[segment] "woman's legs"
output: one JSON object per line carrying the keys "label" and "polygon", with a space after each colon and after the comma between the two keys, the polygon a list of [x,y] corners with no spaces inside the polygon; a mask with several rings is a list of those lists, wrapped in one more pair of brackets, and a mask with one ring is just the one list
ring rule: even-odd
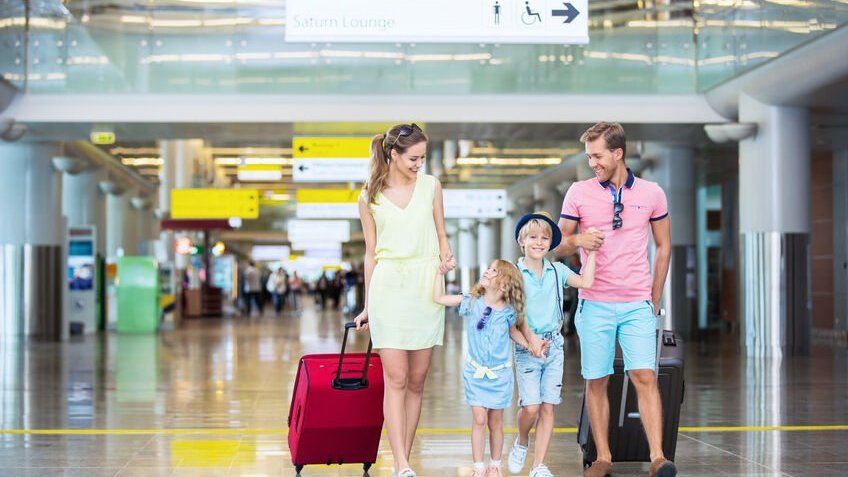
{"label": "woman's legs", "polygon": [[502,459],[504,435],[503,428],[503,409],[489,409],[487,414],[490,439],[490,455],[492,460],[499,461]]}
{"label": "woman's legs", "polygon": [[404,350],[390,349],[381,349],[380,354],[383,367],[385,385],[384,406],[384,416],[387,435],[395,462],[395,472],[409,466],[405,443],[406,439],[406,391],[409,369],[408,352]]}
{"label": "woman's legs", "polygon": [[408,377],[406,389],[405,409],[406,413],[406,431],[405,450],[406,460],[409,459],[419,420],[421,411],[424,387],[427,373],[430,365],[433,348],[427,348],[427,349],[408,351]]}
{"label": "woman's legs", "polygon": [[471,437],[472,441],[472,455],[474,463],[483,462],[485,441],[485,433],[487,422],[487,409],[479,406],[472,406],[472,433]]}

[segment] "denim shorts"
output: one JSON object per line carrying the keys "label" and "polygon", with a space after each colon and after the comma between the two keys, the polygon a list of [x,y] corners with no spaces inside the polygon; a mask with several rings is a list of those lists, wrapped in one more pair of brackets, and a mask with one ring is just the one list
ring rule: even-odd
{"label": "denim shorts", "polygon": [[564,337],[557,331],[540,337],[544,339],[551,339],[551,343],[546,356],[542,358],[535,358],[525,347],[515,344],[515,371],[519,394],[519,406],[538,405],[544,403],[556,405],[560,404],[563,381],[564,349]]}
{"label": "denim shorts", "polygon": [[621,347],[626,371],[636,369],[654,369],[656,363],[657,319],[650,301],[646,300],[622,303],[602,302],[581,299],[578,305],[575,321],[576,330],[580,339],[581,363],[581,372],[584,379],[598,379],[612,374],[617,338]]}

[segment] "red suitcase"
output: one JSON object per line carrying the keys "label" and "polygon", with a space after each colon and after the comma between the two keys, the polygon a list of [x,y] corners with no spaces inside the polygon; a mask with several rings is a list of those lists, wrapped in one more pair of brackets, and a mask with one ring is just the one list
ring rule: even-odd
{"label": "red suitcase", "polygon": [[304,465],[325,464],[362,463],[366,473],[376,460],[383,423],[383,401],[384,385],[381,361],[378,354],[372,352],[372,344],[370,340],[367,353],[345,353],[348,334],[354,323],[346,323],[341,354],[314,354],[301,357],[293,392],[288,420],[288,441],[293,464],[299,475]]}

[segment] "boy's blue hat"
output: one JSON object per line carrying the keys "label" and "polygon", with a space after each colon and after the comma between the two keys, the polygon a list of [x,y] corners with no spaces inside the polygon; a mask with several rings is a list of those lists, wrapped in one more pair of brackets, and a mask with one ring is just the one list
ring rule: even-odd
{"label": "boy's blue hat", "polygon": [[523,215],[516,224],[515,231],[515,240],[518,241],[520,231],[530,220],[535,219],[541,220],[549,224],[552,232],[551,243],[549,250],[553,250],[555,248],[561,243],[562,237],[558,224],[554,222],[550,215],[546,212],[542,211],[543,212],[536,212]]}

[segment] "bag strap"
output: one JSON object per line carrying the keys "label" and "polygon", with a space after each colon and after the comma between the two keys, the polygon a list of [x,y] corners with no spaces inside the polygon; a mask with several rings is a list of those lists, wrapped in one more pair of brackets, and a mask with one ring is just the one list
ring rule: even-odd
{"label": "bag strap", "polygon": [[561,283],[558,277],[558,273],[556,268],[554,262],[550,262],[554,271],[556,284],[555,283],[556,288],[557,300],[558,308],[560,316],[560,322],[564,321],[564,315],[562,301],[562,292],[563,288]]}

